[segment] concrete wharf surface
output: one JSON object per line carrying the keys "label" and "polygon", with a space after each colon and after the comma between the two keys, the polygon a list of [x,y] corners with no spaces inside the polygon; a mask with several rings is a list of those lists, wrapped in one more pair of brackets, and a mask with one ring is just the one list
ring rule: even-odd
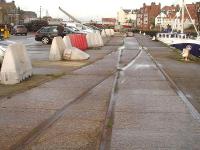
{"label": "concrete wharf surface", "polygon": [[[30,90],[17,94],[13,96],[0,99],[0,150],[6,150],[10,149],[15,150],[93,150],[98,149],[102,141],[102,134],[104,130],[108,107],[112,96],[113,96],[115,103],[114,109],[111,111],[114,115],[113,122],[110,126],[112,130],[110,137],[112,141],[107,141],[110,145],[105,149],[120,150],[137,150],[141,149],[150,150],[183,150],[200,150],[200,123],[192,117],[186,105],[172,88],[161,72],[144,50],[139,49],[138,38],[131,37],[124,39],[124,49],[119,62],[119,53],[116,49],[123,45],[123,37],[114,37],[100,50],[90,50],[93,63],[89,65],[74,71],[58,79],[48,82]],[[120,74],[116,84],[115,81],[116,74]],[[117,67],[122,68],[120,72]],[[112,92],[115,87],[115,93]]]}
{"label": "concrete wharf surface", "polygon": [[[115,103],[113,124],[110,148],[112,150],[200,150],[200,120],[194,119],[186,105],[171,86],[171,85],[149,56],[146,51],[142,50],[140,56],[139,54],[134,63],[128,68],[120,73],[119,79],[116,85],[118,90],[114,94]],[[134,46],[128,46],[126,50],[128,50]]]}

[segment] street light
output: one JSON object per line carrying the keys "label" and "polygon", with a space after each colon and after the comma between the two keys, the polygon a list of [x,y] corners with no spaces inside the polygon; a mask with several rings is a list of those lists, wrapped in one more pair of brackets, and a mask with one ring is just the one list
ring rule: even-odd
{"label": "street light", "polygon": [[40,7],[40,22],[41,20],[41,5]]}

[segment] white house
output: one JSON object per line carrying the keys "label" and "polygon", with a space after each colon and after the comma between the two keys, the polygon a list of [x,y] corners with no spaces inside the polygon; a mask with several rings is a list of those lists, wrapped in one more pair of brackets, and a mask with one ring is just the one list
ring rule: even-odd
{"label": "white house", "polygon": [[[166,29],[169,24],[172,28],[174,30],[178,31],[182,29],[181,20],[180,14],[178,11],[174,16],[173,14],[167,15],[165,13],[161,12],[155,19],[155,25],[161,29],[163,28]],[[186,19],[185,17],[184,24],[184,29],[186,29],[192,26],[192,23],[195,23],[195,19],[192,19],[192,21],[187,17]]]}
{"label": "white house", "polygon": [[[161,29],[163,28],[166,29],[169,24],[171,26],[173,30],[177,30],[178,31],[182,29],[181,20],[181,15],[179,11],[180,7],[179,6],[175,6],[171,5],[173,6],[167,6],[163,7],[161,12],[155,19],[155,26],[156,26]],[[192,20],[193,21],[191,21],[189,16],[187,12],[185,12],[184,23],[184,29],[186,29],[192,26],[192,24],[195,24],[195,20],[196,16],[195,11],[195,5],[193,4],[188,4],[186,5],[191,16]]]}
{"label": "white house", "polygon": [[136,24],[137,15],[136,10],[127,9],[123,9],[121,8],[117,13],[117,21],[119,25],[129,25],[133,26],[131,25]]}
{"label": "white house", "polygon": [[159,27],[161,30],[162,28],[166,29],[168,25],[169,26],[170,25],[172,27],[174,23],[175,19],[175,15],[169,14],[168,15],[162,12],[155,18],[155,26]]}

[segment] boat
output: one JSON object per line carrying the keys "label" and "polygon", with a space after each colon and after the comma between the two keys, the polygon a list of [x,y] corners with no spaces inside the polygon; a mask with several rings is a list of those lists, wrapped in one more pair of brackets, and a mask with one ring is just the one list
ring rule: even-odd
{"label": "boat", "polygon": [[192,23],[197,33],[197,37],[195,38],[188,37],[184,32],[184,10],[186,9],[188,14],[190,18],[190,20],[192,20],[191,15],[190,15],[186,5],[185,4],[184,0],[182,0],[182,8],[181,6],[182,15],[181,22],[182,26],[181,33],[177,33],[172,31],[173,32],[167,33],[157,33],[156,38],[158,40],[168,45],[178,49],[182,51],[184,48],[188,48],[190,50],[190,54],[191,54],[197,57],[200,57],[200,43],[199,32],[198,32],[196,27],[194,23]]}

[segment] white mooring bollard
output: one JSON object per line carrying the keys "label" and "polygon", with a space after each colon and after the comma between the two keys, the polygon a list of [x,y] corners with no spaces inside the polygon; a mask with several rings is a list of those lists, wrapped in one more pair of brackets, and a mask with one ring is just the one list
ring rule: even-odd
{"label": "white mooring bollard", "polygon": [[190,59],[188,59],[189,55],[189,52],[190,50],[186,48],[184,48],[182,54],[182,56],[186,62],[187,61]]}
{"label": "white mooring bollard", "polygon": [[103,45],[104,47],[104,43],[102,38],[100,34],[101,33],[96,33],[96,35],[98,39],[98,46],[102,47]]}

